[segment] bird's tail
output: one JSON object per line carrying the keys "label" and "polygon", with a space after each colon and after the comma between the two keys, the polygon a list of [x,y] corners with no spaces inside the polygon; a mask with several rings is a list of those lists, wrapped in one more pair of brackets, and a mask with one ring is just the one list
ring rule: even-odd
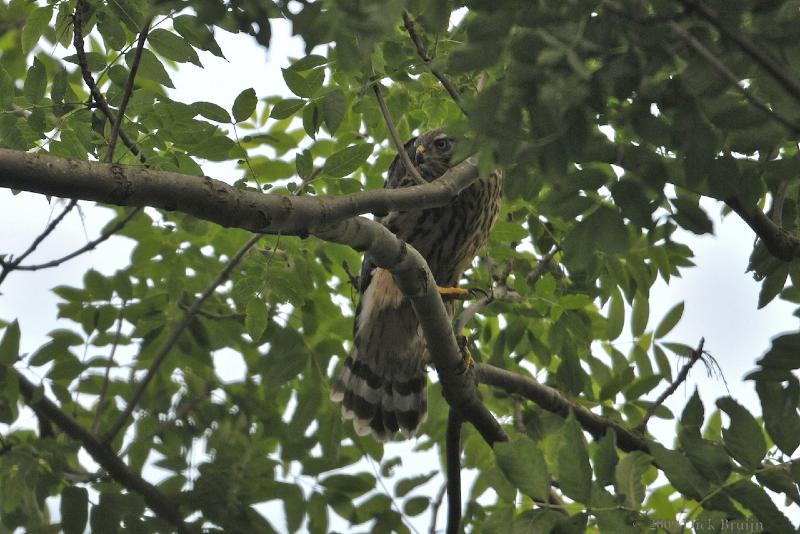
{"label": "bird's tail", "polygon": [[392,438],[399,429],[408,437],[414,436],[427,416],[427,380],[423,369],[418,369],[414,375],[385,377],[378,374],[364,361],[352,356],[347,356],[340,375],[333,383],[330,395],[331,400],[342,403],[342,411],[344,419],[352,419],[357,435],[373,433],[378,440],[385,441]]}

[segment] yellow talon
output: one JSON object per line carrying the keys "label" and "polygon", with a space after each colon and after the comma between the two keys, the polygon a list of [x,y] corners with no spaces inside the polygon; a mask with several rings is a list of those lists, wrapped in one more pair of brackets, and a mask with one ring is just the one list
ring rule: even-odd
{"label": "yellow talon", "polygon": [[438,290],[441,296],[444,298],[452,300],[468,300],[474,296],[472,290],[455,287],[439,287]]}
{"label": "yellow talon", "polygon": [[473,367],[475,362],[468,348],[467,343],[467,338],[464,336],[457,336],[457,341],[462,355],[462,359],[464,366],[463,372]]}

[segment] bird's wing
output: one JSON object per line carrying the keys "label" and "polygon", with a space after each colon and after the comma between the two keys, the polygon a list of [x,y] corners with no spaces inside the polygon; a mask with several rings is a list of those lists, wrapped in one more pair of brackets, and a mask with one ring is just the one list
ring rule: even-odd
{"label": "bird's wing", "polygon": [[[403,179],[407,174],[405,166],[398,153],[395,157],[389,167],[387,178],[384,184],[384,188],[392,189],[400,187]],[[363,295],[370,283],[372,279],[373,272],[376,266],[367,253],[363,257],[359,279],[359,293]],[[404,149],[412,161],[414,156],[414,143],[418,137],[413,137],[404,144]],[[387,215],[378,220],[386,226],[392,215]]]}

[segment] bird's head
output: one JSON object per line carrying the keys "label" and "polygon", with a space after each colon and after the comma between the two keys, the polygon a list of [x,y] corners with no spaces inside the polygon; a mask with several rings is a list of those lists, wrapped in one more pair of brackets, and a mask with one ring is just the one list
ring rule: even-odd
{"label": "bird's head", "polygon": [[456,145],[456,141],[450,137],[441,129],[437,129],[421,134],[416,140],[414,144],[414,163],[423,178],[428,181],[432,181],[442,176],[450,167],[451,159],[455,150]]}

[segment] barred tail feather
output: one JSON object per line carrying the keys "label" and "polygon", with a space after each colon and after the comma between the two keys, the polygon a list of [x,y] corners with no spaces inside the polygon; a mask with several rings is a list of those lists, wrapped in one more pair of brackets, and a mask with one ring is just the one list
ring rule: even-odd
{"label": "barred tail feather", "polygon": [[365,363],[349,355],[340,374],[333,384],[330,395],[331,401],[342,402],[342,412],[344,419],[353,419],[354,429],[359,436],[371,433],[380,441],[386,441],[400,431],[408,437],[414,436],[427,417],[427,404],[426,375],[420,370],[418,376],[387,379],[378,375]]}

